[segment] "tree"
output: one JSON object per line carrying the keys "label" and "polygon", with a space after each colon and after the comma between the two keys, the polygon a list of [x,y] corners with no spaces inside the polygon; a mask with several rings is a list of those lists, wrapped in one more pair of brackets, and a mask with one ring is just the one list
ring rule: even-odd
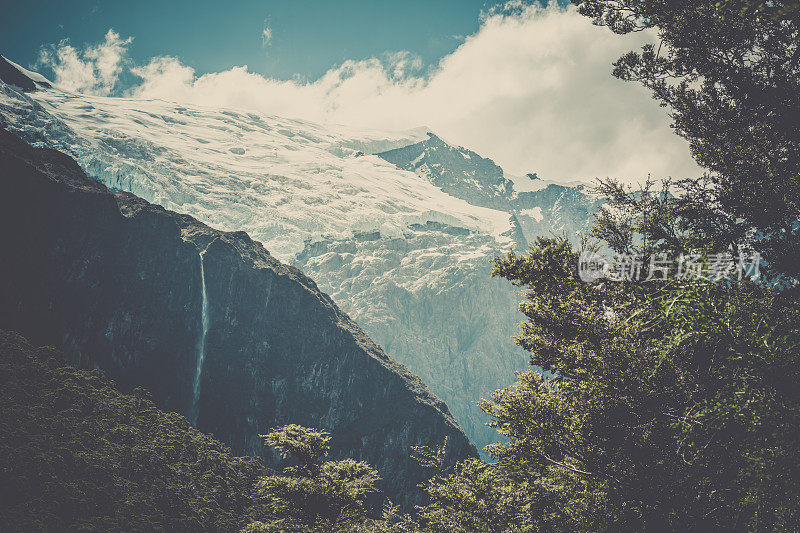
{"label": "tree", "polygon": [[551,379],[533,371],[522,373],[514,387],[497,392],[481,407],[494,418],[493,425],[510,440],[490,450],[507,471],[522,471],[530,486],[546,487],[530,503],[527,524],[545,524],[544,529],[597,531],[658,530],[706,531],[713,530],[792,530],[800,526],[800,437],[792,428],[800,424],[800,397],[794,384],[800,377],[800,315],[796,290],[779,291],[749,282],[672,281],[584,283],[578,276],[578,256],[564,240],[540,239],[526,256],[511,253],[496,260],[495,273],[526,289],[521,310],[529,317],[516,341],[531,354],[531,363],[553,374]]}
{"label": "tree", "polygon": [[615,63],[614,76],[640,83],[651,90],[655,98],[670,110],[676,132],[688,140],[695,159],[709,174],[699,179],[681,179],[674,184],[686,220],[714,237],[709,242],[720,247],[717,251],[750,245],[766,258],[775,272],[797,277],[800,272],[800,88],[800,43],[797,1],[758,2],[751,0],[575,0],[580,12],[619,34],[652,29],[658,35],[659,43],[625,55]]}
{"label": "tree", "polygon": [[276,447],[284,458],[293,457],[299,465],[285,468],[280,474],[266,476],[259,481],[256,490],[256,498],[260,505],[262,515],[258,521],[251,523],[245,531],[351,531],[369,520],[365,505],[367,497],[377,492],[376,485],[380,478],[374,468],[367,464],[349,459],[338,461],[323,461],[329,450],[330,435],[326,432],[295,425],[288,425],[261,436],[265,445]]}
{"label": "tree", "polygon": [[276,448],[284,459],[292,457],[297,460],[301,468],[308,470],[314,469],[315,465],[330,452],[329,442],[331,438],[329,433],[293,424],[278,428],[265,435],[259,435],[264,445]]}
{"label": "tree", "polygon": [[[526,255],[512,253],[496,259],[494,273],[525,289],[521,310],[527,317],[516,342],[531,354],[531,363],[547,372],[521,372],[513,387],[497,391],[480,405],[509,441],[489,447],[495,464],[469,463],[427,487],[433,502],[420,511],[423,525],[434,531],[530,530],[535,531],[786,531],[800,529],[800,395],[795,384],[800,376],[800,290],[790,285],[781,289],[747,280],[684,279],[585,283],[578,275],[579,255],[565,239],[539,239]],[[644,84],[670,110],[676,132],[686,138],[705,175],[632,190],[607,179],[598,188],[608,201],[591,236],[601,240],[587,249],[640,254],[719,253],[761,251],[774,274],[800,275],[800,91],[797,2],[734,0],[576,0],[581,12],[618,33],[655,30],[661,43],[625,55],[615,65],[614,75]]]}

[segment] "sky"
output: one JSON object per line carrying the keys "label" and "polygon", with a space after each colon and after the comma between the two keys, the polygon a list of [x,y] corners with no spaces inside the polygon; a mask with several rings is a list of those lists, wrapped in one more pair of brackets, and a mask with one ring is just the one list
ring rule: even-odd
{"label": "sky", "polygon": [[[23,66],[36,62],[40,46],[68,39],[77,47],[97,41],[110,27],[123,36],[135,36],[136,46],[130,49],[130,59],[139,63],[158,55],[176,56],[199,73],[219,71],[234,65],[247,64],[251,71],[281,78],[297,75],[310,79],[318,78],[332,66],[349,59],[365,59],[386,51],[407,50],[419,56],[427,64],[435,63],[479,28],[479,14],[503,2],[482,0],[240,0],[229,2],[202,0],[139,0],[132,2],[85,0],[56,1],[28,0],[1,0],[4,5],[0,29],[2,53]],[[269,36],[268,48],[262,46],[265,26]]]}
{"label": "sky", "polygon": [[536,172],[545,179],[590,181],[599,177],[614,177],[630,183],[654,177],[699,175],[685,142],[671,131],[667,114],[643,88],[611,77],[612,62],[623,53],[657,38],[648,32],[624,37],[593,25],[572,7],[528,5],[524,0],[503,2],[479,0],[331,1],[275,0],[229,2],[181,1],[104,2],[79,0],[67,2],[2,2],[4,15],[0,23],[0,53],[15,62],[44,74],[63,89],[98,95],[153,98],[207,106],[249,109],[282,116],[374,129],[397,130],[426,126],[447,140],[492,158],[510,174]]}

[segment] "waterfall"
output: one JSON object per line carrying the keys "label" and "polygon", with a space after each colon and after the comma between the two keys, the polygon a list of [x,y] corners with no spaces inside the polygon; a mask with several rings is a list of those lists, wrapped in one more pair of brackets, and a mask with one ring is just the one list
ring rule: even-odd
{"label": "waterfall", "polygon": [[196,352],[196,367],[193,382],[193,390],[192,403],[190,417],[192,424],[196,427],[199,414],[199,406],[200,386],[205,355],[206,345],[206,338],[209,324],[208,307],[208,300],[206,288],[204,261],[204,256],[206,249],[199,254],[200,262],[202,303],[201,308],[201,333],[197,343]]}

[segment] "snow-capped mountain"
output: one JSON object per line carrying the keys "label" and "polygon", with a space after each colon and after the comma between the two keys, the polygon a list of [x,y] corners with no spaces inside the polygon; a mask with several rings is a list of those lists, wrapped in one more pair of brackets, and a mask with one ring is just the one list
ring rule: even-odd
{"label": "snow-capped mountain", "polygon": [[451,146],[433,133],[428,133],[428,138],[413,144],[377,154],[382,158],[405,170],[413,171],[450,195],[467,200],[471,205],[489,207],[508,211],[515,196],[513,182],[504,177],[503,170],[490,159],[484,158],[472,151],[459,147]]}
{"label": "snow-capped mountain", "polygon": [[[420,379],[385,353],[303,273],[271,256],[261,245],[242,232],[221,232],[185,215],[171,212],[124,191],[113,195],[105,186],[87,177],[70,157],[55,150],[33,149],[12,134],[0,128],[0,300],[0,328],[16,331],[62,351],[66,360],[84,368],[100,368],[125,391],[143,386],[162,409],[182,413],[199,429],[225,442],[237,454],[262,455],[263,445],[259,435],[283,423],[296,422],[332,432],[330,457],[363,460],[378,467],[382,479],[380,487],[395,502],[407,509],[422,496],[418,487],[431,474],[408,455],[412,446],[436,447],[448,438],[447,466],[478,454],[441,399],[432,394]],[[86,402],[71,406],[67,397],[52,394],[48,400],[66,408],[86,409]],[[272,468],[285,464],[277,453],[262,456]]]}
{"label": "snow-capped mountain", "polygon": [[[526,356],[511,340],[522,317],[517,310],[518,295],[507,282],[488,278],[491,258],[512,248],[523,249],[534,236],[556,232],[573,236],[589,222],[596,202],[579,188],[552,184],[520,192],[497,164],[463,148],[452,146],[424,129],[402,132],[362,131],[240,110],[205,108],[162,101],[88,96],[43,86],[22,87],[7,75],[0,76],[0,125],[35,145],[55,148],[71,155],[89,175],[113,189],[126,190],[171,210],[186,213],[223,230],[244,230],[280,260],[299,266],[393,357],[411,368],[448,406],[474,443],[480,447],[498,439],[495,432],[483,426],[486,418],[473,403],[514,380],[513,371],[526,368]],[[16,70],[29,79],[37,74]]]}
{"label": "snow-capped mountain", "polygon": [[377,155],[402,169],[412,171],[429,181],[451,196],[466,200],[472,205],[492,208],[509,214],[517,245],[535,236],[554,232],[574,236],[575,232],[583,229],[597,207],[597,199],[586,194],[581,183],[575,182],[569,184],[543,180],[534,174],[529,174],[523,178],[506,176],[502,168],[489,159],[463,147],[450,145],[434,134],[428,133],[427,138],[413,144],[381,153]]}

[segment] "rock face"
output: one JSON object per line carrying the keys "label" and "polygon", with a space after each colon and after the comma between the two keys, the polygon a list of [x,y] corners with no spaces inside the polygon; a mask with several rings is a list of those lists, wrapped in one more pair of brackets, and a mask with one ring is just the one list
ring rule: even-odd
{"label": "rock face", "polygon": [[24,91],[33,91],[40,87],[45,88],[50,88],[51,84],[47,80],[40,76],[25,70],[0,55],[0,81],[20,88]]}
{"label": "rock face", "polygon": [[399,168],[417,173],[452,196],[463,199],[474,205],[507,211],[511,204],[510,200],[514,193],[513,182],[505,177],[502,169],[490,159],[482,157],[473,151],[449,145],[433,133],[428,133],[428,139],[403,147],[377,154],[383,159],[394,164]]}
{"label": "rock face", "polygon": [[443,402],[428,391],[419,378],[390,358],[302,272],[277,260],[243,232],[226,233],[212,229],[190,217],[167,211],[128,193],[111,194],[102,184],[89,179],[71,158],[54,150],[35,149],[0,129],[0,295],[0,327],[21,332],[37,343],[54,345],[69,355],[77,366],[102,368],[124,388],[146,386],[161,407],[196,417],[198,428],[229,444],[236,453],[262,454],[258,435],[277,425],[296,423],[328,429],[333,434],[333,456],[367,460],[380,471],[386,491],[396,501],[407,504],[414,500],[414,488],[426,475],[408,457],[413,445],[437,446],[448,436],[448,463],[477,454]]}
{"label": "rock face", "polygon": [[486,207],[508,213],[510,217],[512,230],[509,234],[517,247],[522,249],[537,236],[559,233],[572,238],[589,227],[600,204],[599,199],[586,194],[582,185],[570,186],[544,181],[535,174],[529,174],[523,179],[528,181],[524,188],[516,191],[514,181],[505,176],[503,169],[491,160],[463,147],[451,146],[432,133],[428,133],[428,138],[413,144],[376,154],[381,158],[404,170],[413,172],[440,188],[453,197],[464,200],[475,206]]}
{"label": "rock face", "polygon": [[478,400],[488,397],[491,391],[513,382],[514,372],[526,368],[527,359],[524,352],[513,344],[512,337],[516,332],[518,298],[513,287],[505,281],[489,278],[490,258],[503,251],[494,240],[485,235],[447,226],[429,224],[409,228],[402,238],[387,239],[365,234],[349,240],[318,242],[308,246],[295,262],[307,274],[320,281],[320,286],[347,310],[354,319],[395,358],[411,366],[440,397],[445,398],[453,414],[475,444],[481,447],[499,440],[499,433],[485,425],[489,418],[475,405]]}

